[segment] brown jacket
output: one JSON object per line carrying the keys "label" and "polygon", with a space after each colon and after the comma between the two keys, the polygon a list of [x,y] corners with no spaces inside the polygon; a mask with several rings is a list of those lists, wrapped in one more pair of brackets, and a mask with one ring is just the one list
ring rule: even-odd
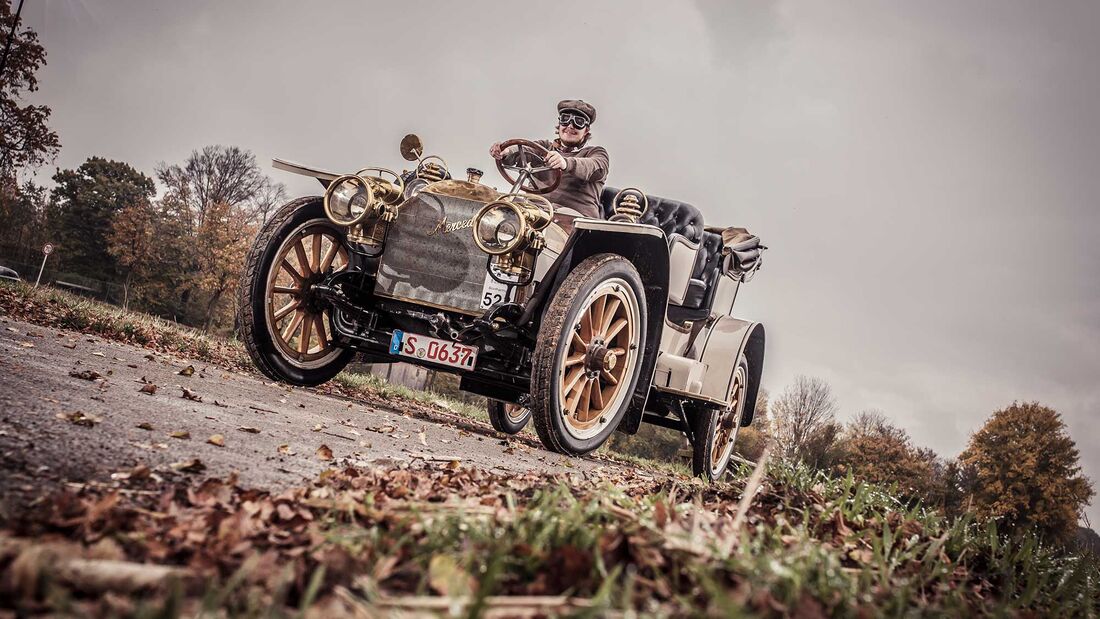
{"label": "brown jacket", "polygon": [[[536,143],[546,148],[560,152],[568,163],[562,174],[561,182],[555,190],[544,196],[556,205],[573,209],[588,217],[601,218],[599,197],[605,183],[609,167],[609,157],[607,152],[602,146],[582,146],[576,149],[565,148],[559,141],[537,140]],[[542,187],[548,186],[552,178],[552,171],[535,174],[535,185]],[[508,164],[516,163],[518,152],[515,146],[504,151],[503,161]]]}

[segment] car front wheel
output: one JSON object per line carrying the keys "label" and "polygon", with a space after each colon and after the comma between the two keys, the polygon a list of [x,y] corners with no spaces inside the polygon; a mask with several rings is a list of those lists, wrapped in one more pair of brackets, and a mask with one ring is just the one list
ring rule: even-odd
{"label": "car front wheel", "polygon": [[544,446],[553,451],[576,455],[588,453],[603,444],[618,425],[630,404],[638,379],[646,335],[646,312],[644,289],[637,271],[628,260],[616,254],[601,254],[586,259],[569,273],[550,303],[541,324],[532,367],[531,404],[534,426]]}
{"label": "car front wheel", "polygon": [[313,293],[312,287],[332,273],[348,267],[345,230],[325,217],[321,198],[303,198],[286,204],[263,226],[247,256],[239,292],[238,320],[242,342],[258,368],[268,377],[298,385],[317,385],[330,379],[345,367],[356,354],[336,344],[330,321],[330,308]]}

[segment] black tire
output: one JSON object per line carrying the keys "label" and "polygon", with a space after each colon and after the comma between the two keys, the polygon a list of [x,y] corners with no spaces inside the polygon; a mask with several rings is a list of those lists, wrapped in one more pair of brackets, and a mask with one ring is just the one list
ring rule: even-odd
{"label": "black tire", "polygon": [[519,433],[527,424],[531,417],[531,409],[493,399],[489,399],[487,407],[491,424],[495,430],[511,435]]}
{"label": "black tire", "polygon": [[[532,363],[531,408],[535,430],[544,446],[551,451],[581,456],[600,447],[619,424],[628,408],[638,381],[646,337],[646,308],[644,287],[636,269],[628,260],[616,254],[599,254],[583,261],[568,274],[544,312]],[[576,369],[571,353],[577,345],[574,334],[583,342],[582,323],[589,319],[589,349],[593,358],[623,357],[622,361],[605,362],[600,370],[590,370],[588,355],[580,364],[584,376],[573,381],[594,384],[594,391],[578,390],[570,403],[568,396],[575,393],[564,384]],[[628,324],[618,330],[592,327],[596,303],[591,295],[604,295],[604,304],[599,313],[601,319],[607,315],[618,324],[616,312],[620,310]],[[603,375],[606,370],[619,373],[609,400],[604,401]],[[601,402],[589,418],[579,420],[581,408],[587,416],[598,391]],[[570,414],[564,404],[571,404],[576,411]],[[617,305],[605,299],[613,296],[618,299]],[[622,331],[629,331],[629,338],[623,340]],[[597,374],[593,379],[588,376],[591,371]],[[583,399],[587,402],[582,406],[576,403]],[[568,365],[570,374],[564,372]]]}
{"label": "black tire", "polygon": [[338,373],[354,358],[355,351],[336,347],[321,359],[306,364],[292,358],[280,348],[273,337],[267,308],[268,296],[268,279],[275,259],[284,243],[297,230],[303,230],[303,226],[331,233],[342,245],[346,246],[346,230],[326,218],[321,197],[307,197],[294,200],[280,208],[261,229],[247,255],[238,293],[238,319],[241,340],[258,369],[269,378],[297,385],[312,386],[326,382]]}
{"label": "black tire", "polygon": [[[693,474],[711,481],[717,481],[726,472],[734,450],[736,438],[744,415],[745,396],[748,384],[748,366],[746,357],[741,354],[732,379],[731,398],[737,398],[730,407],[721,408],[709,406],[701,407],[693,423],[693,430],[695,437],[692,462]],[[723,424],[723,445],[718,445],[719,434],[718,424]],[[725,432],[731,433],[727,439]],[[716,453],[720,448],[722,453]]]}

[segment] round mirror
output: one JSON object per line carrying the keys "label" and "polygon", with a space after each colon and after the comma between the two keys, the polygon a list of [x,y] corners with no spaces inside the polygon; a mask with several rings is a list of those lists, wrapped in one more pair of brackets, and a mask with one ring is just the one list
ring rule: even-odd
{"label": "round mirror", "polygon": [[403,158],[409,161],[415,161],[419,160],[423,152],[423,146],[419,137],[414,134],[407,134],[402,140],[400,144],[400,152]]}

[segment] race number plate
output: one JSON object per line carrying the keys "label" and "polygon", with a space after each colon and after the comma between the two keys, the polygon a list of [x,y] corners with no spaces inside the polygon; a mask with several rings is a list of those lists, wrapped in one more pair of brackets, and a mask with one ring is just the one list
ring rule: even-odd
{"label": "race number plate", "polygon": [[482,296],[480,300],[480,309],[487,309],[501,302],[509,300],[508,296],[509,291],[508,286],[492,277],[487,270],[483,287]]}
{"label": "race number plate", "polygon": [[432,337],[395,330],[391,338],[390,353],[463,369],[472,370],[475,366],[478,348]]}

